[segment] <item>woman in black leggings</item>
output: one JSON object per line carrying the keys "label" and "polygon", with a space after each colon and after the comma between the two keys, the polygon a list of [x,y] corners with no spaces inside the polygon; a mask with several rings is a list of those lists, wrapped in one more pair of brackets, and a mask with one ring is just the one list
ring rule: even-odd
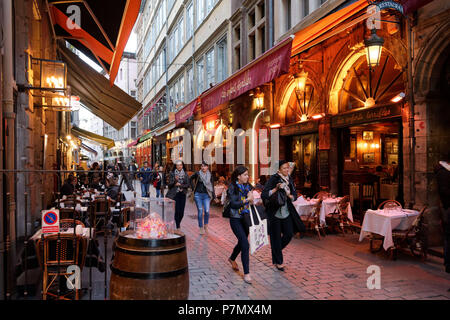
{"label": "woman in black leggings", "polygon": [[253,204],[253,196],[252,192],[253,188],[248,182],[249,178],[248,169],[242,166],[238,166],[232,174],[231,178],[231,182],[227,192],[230,203],[230,225],[233,232],[238,239],[238,243],[235,247],[228,261],[230,262],[234,270],[239,271],[238,266],[235,260],[240,252],[244,271],[244,281],[251,284],[251,279],[249,271],[249,244],[248,239],[249,227],[246,222],[245,215],[249,215],[250,211],[250,205]]}

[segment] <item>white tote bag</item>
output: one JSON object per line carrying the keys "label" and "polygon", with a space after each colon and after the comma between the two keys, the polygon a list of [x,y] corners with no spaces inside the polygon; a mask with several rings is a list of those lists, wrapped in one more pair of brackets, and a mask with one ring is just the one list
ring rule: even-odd
{"label": "white tote bag", "polygon": [[269,244],[267,229],[267,219],[261,219],[261,218],[257,209],[256,206],[252,205],[255,211],[259,221],[259,225],[255,225],[255,223],[250,209],[251,226],[249,227],[250,245],[250,254],[252,254],[264,246]]}

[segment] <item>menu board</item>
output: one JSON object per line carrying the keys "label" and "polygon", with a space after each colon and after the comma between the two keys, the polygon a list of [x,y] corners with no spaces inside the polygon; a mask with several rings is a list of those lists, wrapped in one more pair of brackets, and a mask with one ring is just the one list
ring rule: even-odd
{"label": "menu board", "polygon": [[330,181],[329,160],[329,150],[319,150],[319,158],[318,156],[319,162],[319,185],[321,186],[325,186],[329,187],[330,185]]}

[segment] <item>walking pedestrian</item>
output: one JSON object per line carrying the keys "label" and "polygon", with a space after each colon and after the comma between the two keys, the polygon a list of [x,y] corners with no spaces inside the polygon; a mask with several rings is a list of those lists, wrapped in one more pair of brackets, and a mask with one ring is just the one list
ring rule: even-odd
{"label": "walking pedestrian", "polygon": [[199,232],[202,236],[207,231],[209,219],[210,204],[211,200],[215,200],[214,183],[213,176],[209,170],[208,164],[204,161],[202,161],[201,167],[200,171],[194,173],[191,177],[191,187],[194,194],[194,200],[197,207],[198,213],[198,218]]}
{"label": "walking pedestrian", "polygon": [[129,181],[130,181],[134,192],[134,182],[136,178],[136,174],[137,168],[135,161],[133,160],[128,166],[128,172],[129,170],[128,176],[129,174]]}
{"label": "walking pedestrian", "polygon": [[139,174],[139,178],[141,182],[141,196],[144,197],[149,197],[149,188],[151,181],[152,175],[152,171],[150,167],[148,166],[148,162],[144,161],[143,165],[145,165],[140,169]]}
{"label": "walking pedestrian", "polygon": [[231,175],[231,182],[227,191],[227,196],[229,200],[230,212],[230,226],[238,241],[237,245],[235,246],[231,255],[228,260],[235,271],[239,270],[237,263],[235,261],[240,252],[244,272],[244,281],[248,283],[252,281],[249,270],[249,243],[248,238],[249,230],[249,226],[244,216],[250,214],[250,206],[253,202],[252,186],[248,182],[249,178],[248,169],[243,166],[238,166]]}
{"label": "walking pedestrian", "polygon": [[122,181],[124,181],[127,187],[127,190],[125,191],[134,191],[134,186],[133,188],[132,181],[129,179],[129,175],[126,171],[125,173],[125,169],[122,163],[120,162],[119,161],[118,165],[120,173],[122,177]]}
{"label": "walking pedestrian", "polygon": [[189,187],[189,177],[186,171],[184,163],[180,160],[178,160],[169,175],[168,191],[166,197],[171,199],[175,201],[175,220],[177,231],[179,231],[181,222],[183,218],[186,200],[186,194]]}
{"label": "walking pedestrian", "polygon": [[262,192],[261,196],[266,205],[266,211],[269,218],[269,228],[272,256],[272,262],[279,271],[284,271],[283,258],[282,250],[287,246],[296,232],[304,233],[304,226],[299,217],[292,203],[297,199],[295,187],[292,180],[289,176],[289,163],[282,159],[279,163],[279,168],[278,172],[271,176],[267,182]]}
{"label": "walking pedestrian", "polygon": [[435,168],[435,172],[437,181],[438,191],[441,203],[440,207],[442,223],[444,234],[444,259],[445,271],[450,274],[450,163],[447,158],[446,161],[439,161]]}
{"label": "walking pedestrian", "polygon": [[160,167],[158,162],[156,162],[154,166],[154,168],[152,178],[152,182],[154,187],[156,191],[156,197],[163,197],[162,192],[162,185],[163,187],[162,181],[163,183],[162,167]]}

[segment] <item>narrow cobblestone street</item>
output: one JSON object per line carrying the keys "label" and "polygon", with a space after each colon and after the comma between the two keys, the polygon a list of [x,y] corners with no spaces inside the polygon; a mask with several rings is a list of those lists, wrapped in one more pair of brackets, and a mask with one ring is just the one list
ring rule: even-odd
{"label": "narrow cobblestone street", "polygon": [[[185,214],[181,226],[182,231],[186,234],[190,277],[190,290],[189,299],[194,300],[210,299],[214,300],[229,299],[311,300],[318,299],[375,299],[379,300],[396,299],[450,299],[450,275],[446,274],[441,260],[430,256],[425,263],[407,253],[400,253],[396,261],[390,261],[384,253],[374,254],[370,253],[368,239],[359,242],[359,234],[329,235],[321,240],[309,234],[302,239],[294,238],[284,251],[286,271],[281,273],[271,263],[270,246],[266,246],[250,258],[250,271],[254,282],[250,285],[244,282],[240,255],[237,260],[240,272],[233,271],[227,260],[237,241],[231,231],[228,220],[221,216],[221,207],[212,206],[208,234],[204,235],[199,234],[195,204],[187,200]],[[367,268],[371,265],[378,265],[381,270],[381,289],[368,290],[367,285]]]}

